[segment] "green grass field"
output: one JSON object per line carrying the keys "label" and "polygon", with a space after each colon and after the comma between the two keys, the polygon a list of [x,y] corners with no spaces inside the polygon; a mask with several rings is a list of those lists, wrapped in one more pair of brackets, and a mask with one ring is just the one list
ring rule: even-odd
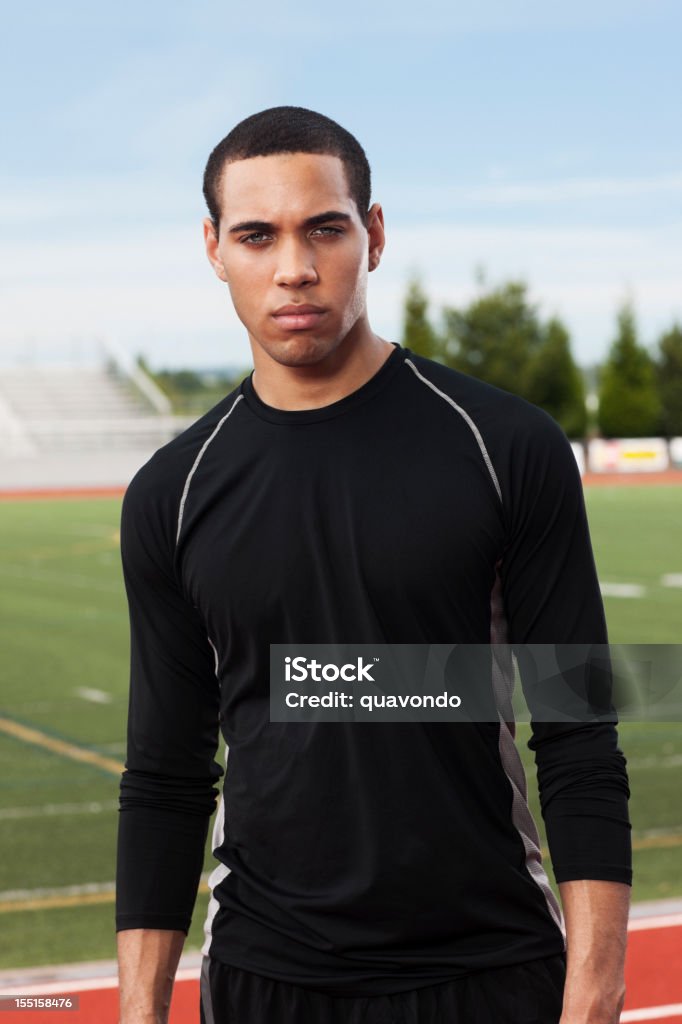
{"label": "green grass field", "polygon": [[[120,572],[117,533],[120,499],[71,500],[0,502],[0,649],[2,653],[2,710],[5,731],[0,732],[2,855],[0,859],[0,968],[114,956],[113,894],[106,885],[114,880],[117,780],[114,764],[124,758],[128,658],[127,613]],[[640,486],[590,489],[587,496],[595,552],[601,581],[638,584],[645,589],[637,598],[605,598],[611,641],[619,643],[678,643],[682,618],[682,589],[663,585],[663,574],[682,573],[682,487]],[[682,777],[682,732],[678,724],[621,724],[621,745],[629,761],[635,861],[634,900],[682,896],[682,813],[679,796]],[[521,725],[519,743],[528,772],[533,812],[541,826],[531,755],[525,747],[530,728]],[[200,895],[188,947],[199,948],[207,896]],[[65,754],[58,741],[95,753],[94,763],[80,763]],[[21,726],[37,729],[51,747],[30,742]]]}

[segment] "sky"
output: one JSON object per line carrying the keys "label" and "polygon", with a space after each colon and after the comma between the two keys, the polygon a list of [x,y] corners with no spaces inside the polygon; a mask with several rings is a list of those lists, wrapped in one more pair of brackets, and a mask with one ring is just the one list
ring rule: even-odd
{"label": "sky", "polygon": [[578,0],[558,5],[542,0],[478,0],[457,4],[424,0],[411,6],[350,0],[327,6],[305,0],[296,4],[119,0],[115,6],[67,0],[59,4],[27,0],[4,10],[0,55],[3,154],[0,169],[0,362],[29,358],[57,361],[102,339],[159,367],[250,366],[249,341],[203,251],[201,178],[209,151],[239,120],[260,109],[281,104],[303,105],[330,115],[359,138],[373,167],[373,197],[384,209],[387,242],[381,266],[369,279],[369,320],[378,335],[399,342],[406,282],[416,274],[428,295],[436,324],[443,306],[465,304],[477,294],[479,270],[491,285],[522,278],[542,316],[560,315],[571,333],[574,355],[584,365],[604,359],[613,338],[618,307],[633,302],[641,341],[650,347],[682,314],[682,5],[676,0]]}

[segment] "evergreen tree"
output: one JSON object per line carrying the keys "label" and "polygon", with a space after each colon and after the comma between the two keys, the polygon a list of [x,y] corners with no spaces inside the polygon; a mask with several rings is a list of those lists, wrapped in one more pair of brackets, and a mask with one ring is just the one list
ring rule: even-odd
{"label": "evergreen tree", "polygon": [[530,360],[542,343],[543,333],[536,308],[527,301],[525,282],[510,282],[479,295],[466,309],[445,308],[444,313],[446,329],[446,362],[457,369],[526,398]]}
{"label": "evergreen tree", "polygon": [[657,368],[658,391],[662,407],[661,428],[666,437],[682,436],[682,326],[676,324],[660,338]]}
{"label": "evergreen tree", "polygon": [[599,393],[599,409],[598,418],[601,431],[606,437],[627,437],[650,436],[656,433],[660,425],[661,405],[657,392],[654,365],[646,349],[638,344],[634,314],[630,303],[625,303],[618,313],[618,333],[611,347],[607,361],[602,370]]}
{"label": "evergreen tree", "polygon": [[570,349],[570,337],[566,328],[558,318],[552,318],[545,327],[543,340],[530,360],[526,397],[551,415],[562,427],[567,435],[572,438],[583,437],[586,431],[587,415],[583,377],[573,359]]}
{"label": "evergreen tree", "polygon": [[418,280],[413,278],[409,284],[404,306],[402,345],[408,348],[414,353],[428,358],[441,360],[442,355],[442,346],[438,335],[428,319],[428,300]]}
{"label": "evergreen tree", "polygon": [[404,305],[403,344],[414,351],[523,397],[541,406],[558,421],[568,435],[574,437],[584,436],[586,429],[586,410],[583,378],[571,355],[569,333],[557,318],[542,323],[536,307],[528,301],[526,283],[514,280],[495,287],[488,287],[484,275],[480,272],[476,277],[481,291],[469,305],[461,309],[450,307],[443,308],[444,332],[440,333],[433,329],[428,317],[428,301],[418,281],[411,280]]}

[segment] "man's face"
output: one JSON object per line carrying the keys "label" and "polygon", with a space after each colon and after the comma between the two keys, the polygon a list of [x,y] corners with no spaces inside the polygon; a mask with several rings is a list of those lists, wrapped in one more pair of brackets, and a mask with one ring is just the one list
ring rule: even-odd
{"label": "man's face", "polygon": [[[228,284],[235,309],[251,338],[270,358],[285,366],[315,365],[334,351],[350,333],[366,322],[366,287],[368,271],[378,264],[384,244],[382,211],[375,203],[365,226],[349,193],[343,162],[335,156],[299,153],[250,158],[225,165],[220,185],[221,217],[218,239],[210,219],[203,221],[207,253],[218,277]],[[291,307],[304,307],[298,312],[286,312]]]}

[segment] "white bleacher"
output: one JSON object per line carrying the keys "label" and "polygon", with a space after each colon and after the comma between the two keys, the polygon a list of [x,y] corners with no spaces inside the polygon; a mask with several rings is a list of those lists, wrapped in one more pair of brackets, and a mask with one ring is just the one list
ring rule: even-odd
{"label": "white bleacher", "polygon": [[179,433],[191,422],[185,417],[173,416],[168,399],[130,357],[108,348],[97,353],[97,358],[65,365],[44,365],[33,361],[0,366],[0,489],[70,486],[104,486],[125,484],[137,467],[147,460],[154,451]]}
{"label": "white bleacher", "polygon": [[0,370],[0,399],[7,419],[9,415],[20,428],[23,446],[27,442],[39,451],[85,451],[104,448],[114,449],[156,446],[164,443],[177,432],[177,423],[174,417],[162,415],[128,378],[111,368],[15,367]]}
{"label": "white bleacher", "polygon": [[62,418],[86,420],[132,418],[157,412],[133,395],[127,387],[102,368],[67,368],[63,367],[33,368],[22,367],[0,370],[0,392],[5,402],[19,418],[29,421],[43,421]]}

